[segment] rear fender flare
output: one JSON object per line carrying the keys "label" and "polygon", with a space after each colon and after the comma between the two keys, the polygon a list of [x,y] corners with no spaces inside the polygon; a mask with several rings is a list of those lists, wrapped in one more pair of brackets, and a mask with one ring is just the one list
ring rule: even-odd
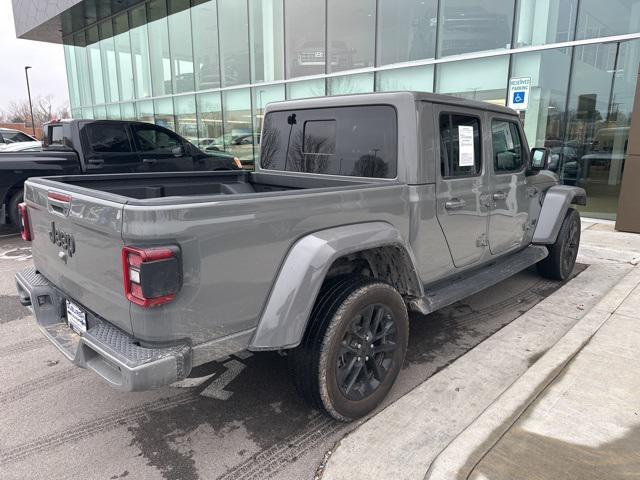
{"label": "rear fender flare", "polygon": [[533,236],[532,243],[537,244],[552,244],[556,242],[557,236],[567,211],[571,204],[586,205],[586,192],[582,188],[564,185],[555,185],[548,189],[545,193],[542,206]]}
{"label": "rear fender flare", "polygon": [[410,263],[409,281],[412,292],[421,297],[424,291],[417,275],[415,259],[410,248],[396,228],[386,222],[370,222],[332,228],[316,232],[299,239],[289,251],[281,267],[262,313],[253,337],[248,348],[255,351],[293,348],[299,344],[304,334],[313,305],[329,269],[335,260],[345,255],[379,247],[392,246],[404,250],[406,261]]}

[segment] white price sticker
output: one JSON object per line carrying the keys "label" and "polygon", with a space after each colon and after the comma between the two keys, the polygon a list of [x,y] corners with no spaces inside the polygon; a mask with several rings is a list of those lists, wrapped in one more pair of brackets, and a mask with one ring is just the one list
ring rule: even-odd
{"label": "white price sticker", "polygon": [[474,166],[475,162],[474,147],[474,135],[473,126],[465,126],[462,125],[458,126],[459,146],[459,166],[463,167]]}

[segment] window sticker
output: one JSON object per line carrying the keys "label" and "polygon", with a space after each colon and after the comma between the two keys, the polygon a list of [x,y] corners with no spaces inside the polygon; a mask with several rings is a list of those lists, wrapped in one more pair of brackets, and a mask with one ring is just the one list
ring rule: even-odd
{"label": "window sticker", "polygon": [[474,145],[474,137],[473,126],[468,126],[458,125],[459,155],[459,166],[463,167],[474,166],[475,162]]}

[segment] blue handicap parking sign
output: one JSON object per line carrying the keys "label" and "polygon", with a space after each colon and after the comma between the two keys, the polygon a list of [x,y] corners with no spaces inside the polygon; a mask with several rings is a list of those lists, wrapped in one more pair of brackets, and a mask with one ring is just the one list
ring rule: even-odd
{"label": "blue handicap parking sign", "polygon": [[519,92],[513,92],[513,104],[523,104],[525,100],[525,97],[526,93],[521,91]]}

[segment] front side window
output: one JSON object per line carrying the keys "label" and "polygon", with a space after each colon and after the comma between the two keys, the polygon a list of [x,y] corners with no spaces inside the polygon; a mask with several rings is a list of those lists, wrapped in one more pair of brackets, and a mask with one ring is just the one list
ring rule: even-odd
{"label": "front side window", "polygon": [[84,127],[91,150],[97,153],[123,153],[132,151],[125,125],[116,123],[112,124],[106,123],[95,123]]}
{"label": "front side window", "polygon": [[182,143],[178,137],[169,132],[151,127],[134,127],[134,135],[139,146],[140,151],[147,153],[149,152],[158,153],[172,153],[175,148],[182,146]]}
{"label": "front side window", "polygon": [[480,131],[480,122],[478,118],[466,115],[443,113],[440,117],[439,125],[440,129],[440,139],[441,173],[444,178],[454,178],[474,176],[480,174],[482,166],[481,162]]}
{"label": "front side window", "polygon": [[263,169],[278,170],[323,174],[377,178],[395,178],[397,171],[397,126],[396,113],[393,107],[383,105],[364,106],[270,112],[265,118],[261,142],[261,165]]}
{"label": "front side window", "polygon": [[492,120],[492,141],[494,168],[496,173],[509,172],[520,170],[524,165],[523,145],[518,127],[514,122],[501,120]]}

